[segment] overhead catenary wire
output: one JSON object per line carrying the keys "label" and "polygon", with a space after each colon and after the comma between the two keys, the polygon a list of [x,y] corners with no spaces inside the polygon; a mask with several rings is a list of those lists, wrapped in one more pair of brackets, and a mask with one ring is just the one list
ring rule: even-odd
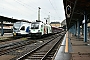
{"label": "overhead catenary wire", "polygon": [[51,1],[49,0],[49,1],[56,13],[59,18],[59,15],[58,14]]}
{"label": "overhead catenary wire", "polygon": [[[34,4],[31,6],[19,0],[18,0],[19,2],[24,4],[26,6],[30,7],[34,10],[36,10],[35,6],[38,6],[38,4],[33,2]],[[47,15],[49,14],[44,12],[44,11],[40,11],[42,12],[46,15]],[[43,9],[46,11],[48,10]],[[32,8],[32,6],[33,6],[33,7]],[[41,6],[41,8],[42,8],[42,7]]]}
{"label": "overhead catenary wire", "polygon": [[[15,0],[18,3],[21,4],[22,6],[27,7],[29,9],[31,8],[34,13],[38,13],[36,12],[38,10],[35,8],[35,6],[32,5],[32,6],[29,5],[19,0],[18,1]],[[33,6],[33,7],[32,7]],[[37,14],[36,15],[37,15]]]}
{"label": "overhead catenary wire", "polygon": [[[25,3],[23,3],[20,1],[13,0],[16,2],[26,8],[30,11],[33,11],[33,13],[37,13],[36,9],[34,8],[35,9],[30,9],[31,5],[30,7],[27,3],[25,6]],[[27,5],[27,6],[26,7],[26,5]],[[29,7],[28,8],[28,6],[29,6]]]}
{"label": "overhead catenary wire", "polygon": [[[33,5],[31,6],[19,0],[16,0],[24,6],[28,6],[30,9],[30,7],[34,10],[36,10],[35,6],[37,6],[39,5],[31,0],[33,3]],[[48,13],[45,13],[46,10],[47,12],[46,8],[45,10],[44,7],[40,7],[43,8],[45,11],[41,10],[42,14],[49,15],[49,11],[50,12],[49,10]],[[50,17],[55,17],[51,15],[50,15]],[[31,3],[30,2],[30,4],[31,4]],[[32,6],[33,6],[33,7],[32,8]]]}
{"label": "overhead catenary wire", "polygon": [[[37,12],[35,10],[37,9],[35,8],[19,0],[13,0],[16,2],[26,8],[32,11]],[[31,7],[31,9],[29,8]],[[32,8],[33,8],[33,9],[32,10]]]}
{"label": "overhead catenary wire", "polygon": [[[37,16],[37,8],[41,6],[38,6],[38,4],[34,2],[30,2],[31,5],[28,4],[27,3],[23,2],[23,0],[12,0],[21,5],[21,7],[25,8],[26,10],[21,9],[18,6],[14,6],[16,8],[17,14],[21,14],[22,16],[28,16],[29,17],[29,16],[35,17],[36,19],[37,17],[35,17],[35,14],[36,14],[36,16]],[[50,15],[50,18],[57,18],[57,17],[60,18],[60,17],[58,17],[59,15],[58,15],[57,10],[55,9],[55,7],[54,7],[55,5],[52,4],[52,2],[50,3],[54,10],[55,11],[56,15],[53,14],[53,12],[50,11],[51,11],[46,9],[45,7],[41,7],[43,9],[41,10],[41,15],[45,16],[45,15],[48,16],[49,15],[49,11],[51,15]],[[13,3],[10,3],[8,2],[10,5],[13,5]],[[31,13],[29,13],[29,11],[32,11],[32,16]],[[23,11],[23,13],[21,12],[19,13],[20,10]],[[11,7],[10,9],[12,9]],[[13,10],[12,12],[14,12]],[[32,5],[32,4],[34,4]],[[32,1],[32,0],[31,0]],[[50,1],[50,0],[49,0]],[[49,3],[49,2],[48,2]],[[38,6],[38,7],[37,6]],[[29,15],[30,14],[30,15]],[[41,16],[42,17],[42,16]]]}

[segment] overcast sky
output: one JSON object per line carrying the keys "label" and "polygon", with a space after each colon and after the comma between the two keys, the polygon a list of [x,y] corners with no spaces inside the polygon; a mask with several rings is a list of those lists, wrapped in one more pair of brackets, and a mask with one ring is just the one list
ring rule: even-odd
{"label": "overcast sky", "polygon": [[41,21],[45,21],[44,17],[45,18],[49,17],[47,16],[50,15],[50,21],[53,22],[60,22],[64,20],[65,18],[65,14],[63,4],[63,0],[0,0],[0,15],[3,16],[11,18],[13,17],[15,19],[21,19],[19,20],[23,19],[31,21],[37,20],[38,18],[38,7],[42,8],[40,10],[40,17]]}

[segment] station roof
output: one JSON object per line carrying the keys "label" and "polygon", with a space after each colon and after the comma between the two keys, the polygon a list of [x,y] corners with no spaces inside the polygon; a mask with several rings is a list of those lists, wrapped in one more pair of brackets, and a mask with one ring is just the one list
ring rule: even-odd
{"label": "station roof", "polygon": [[[86,22],[90,22],[90,0],[63,0],[65,12],[66,19],[67,27],[68,29],[73,26],[73,25],[77,23],[77,21],[81,22],[79,23],[82,24],[82,22],[84,19],[84,15],[86,12],[88,21]],[[68,18],[66,12],[66,8],[68,5],[71,6],[71,13],[70,18]],[[85,13],[84,14],[84,12],[85,12]]]}
{"label": "station roof", "polygon": [[28,22],[30,21],[22,20],[21,20],[10,18],[2,16],[0,16],[0,23],[1,21],[12,22],[13,23],[19,21]]}
{"label": "station roof", "polygon": [[[13,26],[13,24],[2,24],[5,26]],[[0,25],[1,27],[1,22]]]}

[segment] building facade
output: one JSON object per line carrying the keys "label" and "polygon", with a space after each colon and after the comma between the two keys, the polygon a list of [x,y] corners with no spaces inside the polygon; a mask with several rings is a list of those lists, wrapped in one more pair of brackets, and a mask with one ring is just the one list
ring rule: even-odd
{"label": "building facade", "polygon": [[60,22],[52,22],[49,24],[53,27],[60,27],[61,26]]}

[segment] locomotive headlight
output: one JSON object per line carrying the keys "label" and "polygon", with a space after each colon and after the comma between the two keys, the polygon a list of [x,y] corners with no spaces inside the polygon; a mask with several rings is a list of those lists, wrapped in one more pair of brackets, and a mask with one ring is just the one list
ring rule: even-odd
{"label": "locomotive headlight", "polygon": [[40,30],[37,31],[40,32]]}

